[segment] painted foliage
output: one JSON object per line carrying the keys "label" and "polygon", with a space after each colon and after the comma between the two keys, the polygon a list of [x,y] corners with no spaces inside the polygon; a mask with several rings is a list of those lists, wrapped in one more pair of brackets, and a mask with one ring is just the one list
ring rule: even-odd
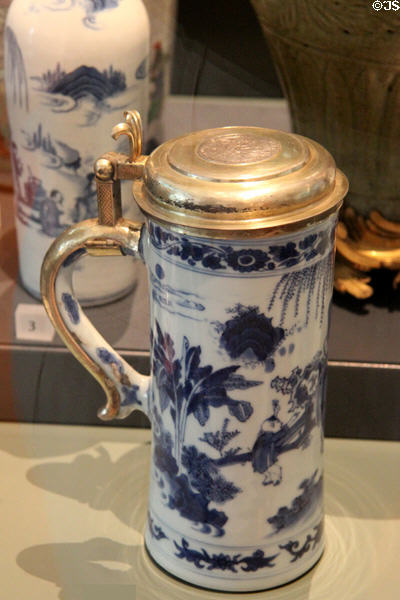
{"label": "painted foliage", "polygon": [[[201,359],[202,351],[200,346],[191,346],[188,339],[184,336],[180,355],[176,354],[174,342],[169,334],[162,331],[158,322],[152,339],[153,373],[156,384],[159,410],[154,404],[153,411],[153,429],[155,438],[154,453],[155,464],[158,471],[159,485],[165,488],[164,495],[169,508],[176,510],[184,517],[199,525],[206,534],[212,532],[220,536],[224,534],[224,526],[227,520],[226,514],[222,511],[209,507],[209,503],[223,504],[232,499],[240,492],[240,488],[223,476],[218,462],[192,444],[185,443],[186,429],[189,420],[194,418],[202,428],[206,425],[213,410],[221,408],[240,423],[247,421],[253,413],[253,407],[249,401],[233,397],[232,393],[243,393],[249,388],[260,385],[261,382],[249,380],[237,372],[238,364],[216,370],[210,365],[203,365]],[[168,412],[173,425],[173,434],[166,429],[164,415]],[[205,434],[208,445],[215,445],[217,433],[213,439],[209,431]],[[225,436],[224,447],[229,442]]]}

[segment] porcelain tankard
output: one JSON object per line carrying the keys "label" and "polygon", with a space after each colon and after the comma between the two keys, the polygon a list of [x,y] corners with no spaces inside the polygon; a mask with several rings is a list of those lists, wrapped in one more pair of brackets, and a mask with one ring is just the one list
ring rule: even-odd
{"label": "porcelain tankard", "polygon": [[[100,418],[122,418],[137,408],[150,417],[153,437],[150,492],[145,541],[147,550],[156,563],[181,580],[206,588],[230,591],[262,590],[287,583],[309,570],[323,553],[323,430],[329,308],[332,291],[335,228],[347,181],[328,152],[316,143],[302,136],[254,127],[230,127],[200,131],[164,143],[147,156],[141,154],[140,116],[132,111],[113,133],[129,135],[131,156],[109,152],[95,163],[100,217],[74,225],[52,244],[42,267],[42,296],[52,321],[68,347],[98,380],[108,396]],[[80,308],[71,286],[73,267],[87,255],[137,255],[147,264],[151,307],[151,376],[142,376],[123,360],[92,326]],[[143,226],[121,218],[119,180],[133,179],[133,195],[145,216]]]}

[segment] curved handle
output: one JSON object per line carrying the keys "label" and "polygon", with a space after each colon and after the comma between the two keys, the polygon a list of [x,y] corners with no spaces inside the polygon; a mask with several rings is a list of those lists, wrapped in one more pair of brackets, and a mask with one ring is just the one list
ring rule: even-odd
{"label": "curved handle", "polygon": [[102,251],[109,248],[108,254],[122,254],[137,255],[142,224],[134,223],[121,218],[113,225],[102,225],[95,219],[88,220],[71,227],[55,240],[47,253],[42,266],[41,279],[41,288],[43,303],[56,330],[68,348],[97,380],[103,388],[107,397],[107,405],[98,412],[100,419],[124,418],[137,407],[147,413],[150,377],[141,375],[116,353],[98,332],[84,314],[74,294],[72,287],[72,272],[77,260],[81,260],[97,244]]}

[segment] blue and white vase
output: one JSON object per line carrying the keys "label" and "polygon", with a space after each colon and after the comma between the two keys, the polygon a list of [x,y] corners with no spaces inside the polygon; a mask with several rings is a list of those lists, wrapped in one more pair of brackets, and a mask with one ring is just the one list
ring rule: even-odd
{"label": "blue and white vase", "polygon": [[[66,227],[81,220],[97,216],[96,188],[92,164],[109,144],[110,132],[122,110],[134,107],[146,115],[148,108],[149,19],[141,0],[14,0],[8,12],[5,30],[5,75],[8,115],[11,133],[10,148],[12,157],[21,282],[35,296],[40,297],[39,279],[41,262],[50,244]],[[91,258],[76,274],[76,289],[81,300],[88,304],[107,302],[128,292],[135,280],[134,264],[117,259]],[[135,215],[133,207],[124,214],[131,217]]]}
{"label": "blue and white vase", "polygon": [[[323,431],[329,311],[331,297],[336,216],[347,185],[329,154],[313,142],[297,136],[256,128],[225,128],[195,133],[161,145],[146,160],[144,180],[134,183],[134,195],[146,216],[144,228],[129,222],[90,231],[83,222],[55,242],[43,266],[44,303],[65,342],[108,390],[109,404],[103,415],[122,418],[136,408],[145,412],[152,422],[153,436],[150,493],[145,545],[157,564],[184,581],[210,589],[240,592],[267,589],[293,580],[311,568],[323,553]],[[119,243],[125,254],[140,254],[149,271],[151,313],[151,377],[142,376],[132,369],[93,328],[83,314],[71,288],[72,270],[85,254],[83,240],[93,235]]]}

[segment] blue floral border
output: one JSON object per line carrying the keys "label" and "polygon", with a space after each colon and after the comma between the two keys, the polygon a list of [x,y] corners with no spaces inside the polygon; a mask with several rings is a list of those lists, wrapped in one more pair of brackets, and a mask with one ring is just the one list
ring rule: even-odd
{"label": "blue floral border", "polygon": [[315,259],[324,257],[332,246],[335,233],[335,227],[325,228],[292,240],[280,244],[271,240],[270,246],[264,243],[262,249],[255,243],[253,247],[237,246],[228,245],[222,242],[210,244],[202,242],[196,238],[185,235],[174,234],[158,225],[150,222],[148,231],[151,244],[161,255],[181,261],[189,267],[221,274],[238,274],[261,273],[274,272],[278,270],[288,270],[299,265],[308,265]]}

